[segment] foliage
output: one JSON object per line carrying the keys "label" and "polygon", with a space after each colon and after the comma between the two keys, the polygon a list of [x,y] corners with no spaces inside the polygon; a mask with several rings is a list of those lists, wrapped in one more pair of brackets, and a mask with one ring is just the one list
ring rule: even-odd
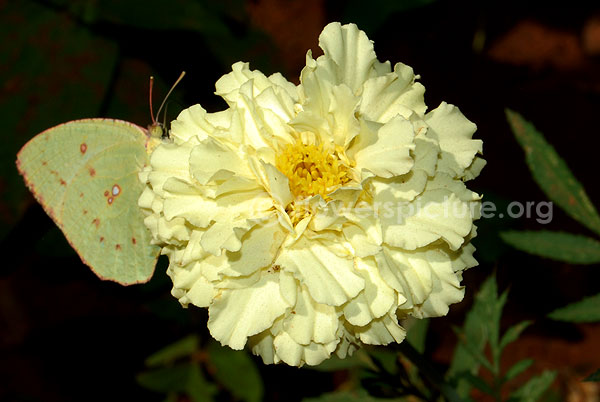
{"label": "foliage", "polygon": [[[468,399],[473,386],[480,391],[491,396],[498,401],[502,400],[502,387],[530,367],[533,361],[529,359],[521,360],[502,373],[500,367],[502,353],[507,346],[518,339],[520,335],[532,322],[524,321],[511,326],[501,336],[500,329],[500,318],[508,295],[506,291],[499,296],[495,276],[491,276],[485,281],[477,295],[473,306],[467,315],[462,329],[455,329],[460,341],[455,350],[453,360],[448,373],[449,380],[456,385],[456,389],[461,397]],[[533,377],[508,398],[512,401],[536,401],[552,383],[556,373],[547,371],[538,376]],[[491,374],[492,378],[490,382],[486,381],[478,375],[480,368],[484,368]],[[486,352],[486,345],[489,349],[489,358]]]}
{"label": "foliage", "polygon": [[199,337],[191,335],[174,342],[146,358],[146,365],[148,369],[137,376],[137,380],[140,385],[150,390],[166,394],[168,398],[173,398],[177,395],[184,395],[196,402],[202,402],[216,400],[220,394],[227,394],[237,400],[249,402],[258,402],[262,400],[263,392],[262,380],[253,361],[245,351],[234,351],[229,348],[224,348],[211,340],[208,345],[201,347]]}
{"label": "foliage", "polygon": [[[548,197],[569,215],[600,236],[600,216],[581,185],[574,176],[564,161],[533,125],[519,114],[507,109],[506,113],[508,121],[516,138],[525,151],[527,162],[535,181]],[[537,232],[525,231],[508,231],[501,234],[502,239],[514,247],[531,254],[575,264],[600,264],[600,242],[590,237],[560,232],[541,231]],[[576,322],[600,321],[600,294],[588,298],[551,312],[548,317],[558,320]]]}

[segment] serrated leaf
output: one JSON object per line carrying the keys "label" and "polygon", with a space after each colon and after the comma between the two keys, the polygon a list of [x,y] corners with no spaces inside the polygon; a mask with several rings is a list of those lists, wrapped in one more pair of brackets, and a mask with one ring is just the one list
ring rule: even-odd
{"label": "serrated leaf", "polygon": [[506,231],[500,233],[501,238],[507,243],[516,248],[522,251],[539,256],[565,262],[577,264],[593,264],[600,263],[600,242],[587,236],[572,234],[564,232],[544,231]]}
{"label": "serrated leaf", "polygon": [[[490,337],[490,332],[498,330],[498,304],[497,287],[495,276],[492,275],[483,283],[475,298],[474,304],[466,315],[465,322],[461,331],[463,342],[459,342],[455,349],[448,376],[456,378],[459,373],[468,372],[476,375],[479,369],[480,364],[477,358],[473,356],[475,350],[476,352],[483,357],[483,350]],[[469,383],[463,379],[458,379],[456,389],[458,394],[464,398],[468,396],[471,388]],[[465,344],[469,344],[468,348]]]}
{"label": "serrated leaf", "polygon": [[460,377],[465,379],[472,385],[476,388],[485,393],[489,395],[493,395],[494,391],[483,379],[468,372],[463,372],[465,373],[461,373]]}
{"label": "serrated leaf", "polygon": [[573,322],[595,322],[600,321],[600,294],[598,294],[555,310],[547,316],[555,320]]}
{"label": "serrated leaf", "polygon": [[517,340],[521,333],[530,325],[531,325],[532,321],[523,321],[511,327],[505,332],[500,341],[499,347],[501,351],[509,344]]}
{"label": "serrated leaf", "polygon": [[252,402],[258,402],[262,400],[263,390],[263,386],[262,379],[254,363],[246,351],[236,351],[227,347],[223,347],[212,341],[208,348],[210,361],[209,370],[210,374],[230,392],[234,396],[245,401]]}
{"label": "serrated leaf", "polygon": [[530,367],[534,360],[530,359],[525,359],[516,363],[509,369],[508,369],[503,378],[503,382],[505,382],[509,381],[517,376],[523,372],[528,368]]}
{"label": "serrated leaf", "polygon": [[600,382],[600,369],[598,369],[583,380],[585,382]]}
{"label": "serrated leaf", "polygon": [[550,200],[554,202],[569,215],[593,231],[600,234],[600,216],[587,195],[583,187],[576,179],[564,161],[552,146],[547,142],[542,134],[536,130],[532,123],[526,120],[519,114],[506,108],[507,119],[516,138],[525,152],[526,160],[534,179]]}
{"label": "serrated leaf", "polygon": [[468,342],[465,339],[457,328],[453,328],[456,334],[459,338],[460,344],[474,359],[478,364],[482,366],[491,371],[493,371],[493,368],[491,364],[487,359],[485,355],[483,350],[476,349]]}
{"label": "serrated leaf", "polygon": [[512,394],[509,400],[511,402],[534,402],[538,400],[552,384],[556,376],[556,372],[546,370],[541,375],[533,377],[525,384]]}
{"label": "serrated leaf", "polygon": [[195,335],[190,335],[167,346],[148,357],[145,362],[147,366],[152,367],[173,363],[177,359],[188,357],[198,349],[198,337]]}

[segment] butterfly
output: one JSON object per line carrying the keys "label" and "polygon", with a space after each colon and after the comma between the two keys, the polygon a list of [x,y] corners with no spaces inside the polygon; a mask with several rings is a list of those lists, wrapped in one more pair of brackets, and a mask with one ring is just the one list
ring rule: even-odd
{"label": "butterfly", "polygon": [[[49,129],[39,134],[24,145],[17,155],[17,167],[27,186],[46,212],[60,229],[82,260],[101,279],[112,280],[124,285],[147,282],[152,276],[160,250],[159,246],[151,244],[151,236],[143,222],[144,216],[136,204],[145,186],[138,178],[138,173],[149,164],[149,154],[167,133],[163,124],[157,123],[152,112],[152,77],[149,94],[152,123],[147,129],[126,121],[102,118],[94,118],[71,121]],[[166,99],[185,73],[182,73],[167,95]]]}

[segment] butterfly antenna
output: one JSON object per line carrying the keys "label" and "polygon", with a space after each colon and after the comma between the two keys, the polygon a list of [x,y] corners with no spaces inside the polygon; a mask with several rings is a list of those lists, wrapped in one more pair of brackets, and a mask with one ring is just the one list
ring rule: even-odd
{"label": "butterfly antenna", "polygon": [[167,129],[167,117],[168,101],[165,105],[165,108],[163,116],[163,127],[166,131],[166,135],[168,138],[169,129]]}
{"label": "butterfly antenna", "polygon": [[[166,101],[174,89],[179,83],[183,78],[185,75],[185,71],[182,71],[182,72],[179,77],[175,82],[163,100],[158,110],[157,115],[158,116],[159,116],[162,109],[165,104]],[[154,124],[154,119],[153,122]]]}
{"label": "butterfly antenna", "polygon": [[151,117],[152,121],[152,125],[156,125],[156,121],[153,112],[153,104],[152,97],[153,91],[154,77],[152,76],[150,76],[149,89],[149,104]]}

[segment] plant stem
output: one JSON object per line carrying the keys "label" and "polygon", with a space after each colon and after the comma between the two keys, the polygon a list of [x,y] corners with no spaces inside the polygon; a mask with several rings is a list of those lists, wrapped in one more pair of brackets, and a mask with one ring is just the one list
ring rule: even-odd
{"label": "plant stem", "polygon": [[443,377],[423,356],[406,341],[404,341],[397,346],[399,350],[407,359],[413,363],[422,374],[428,378],[431,382],[449,402],[465,402],[457,393],[454,388],[444,381]]}

